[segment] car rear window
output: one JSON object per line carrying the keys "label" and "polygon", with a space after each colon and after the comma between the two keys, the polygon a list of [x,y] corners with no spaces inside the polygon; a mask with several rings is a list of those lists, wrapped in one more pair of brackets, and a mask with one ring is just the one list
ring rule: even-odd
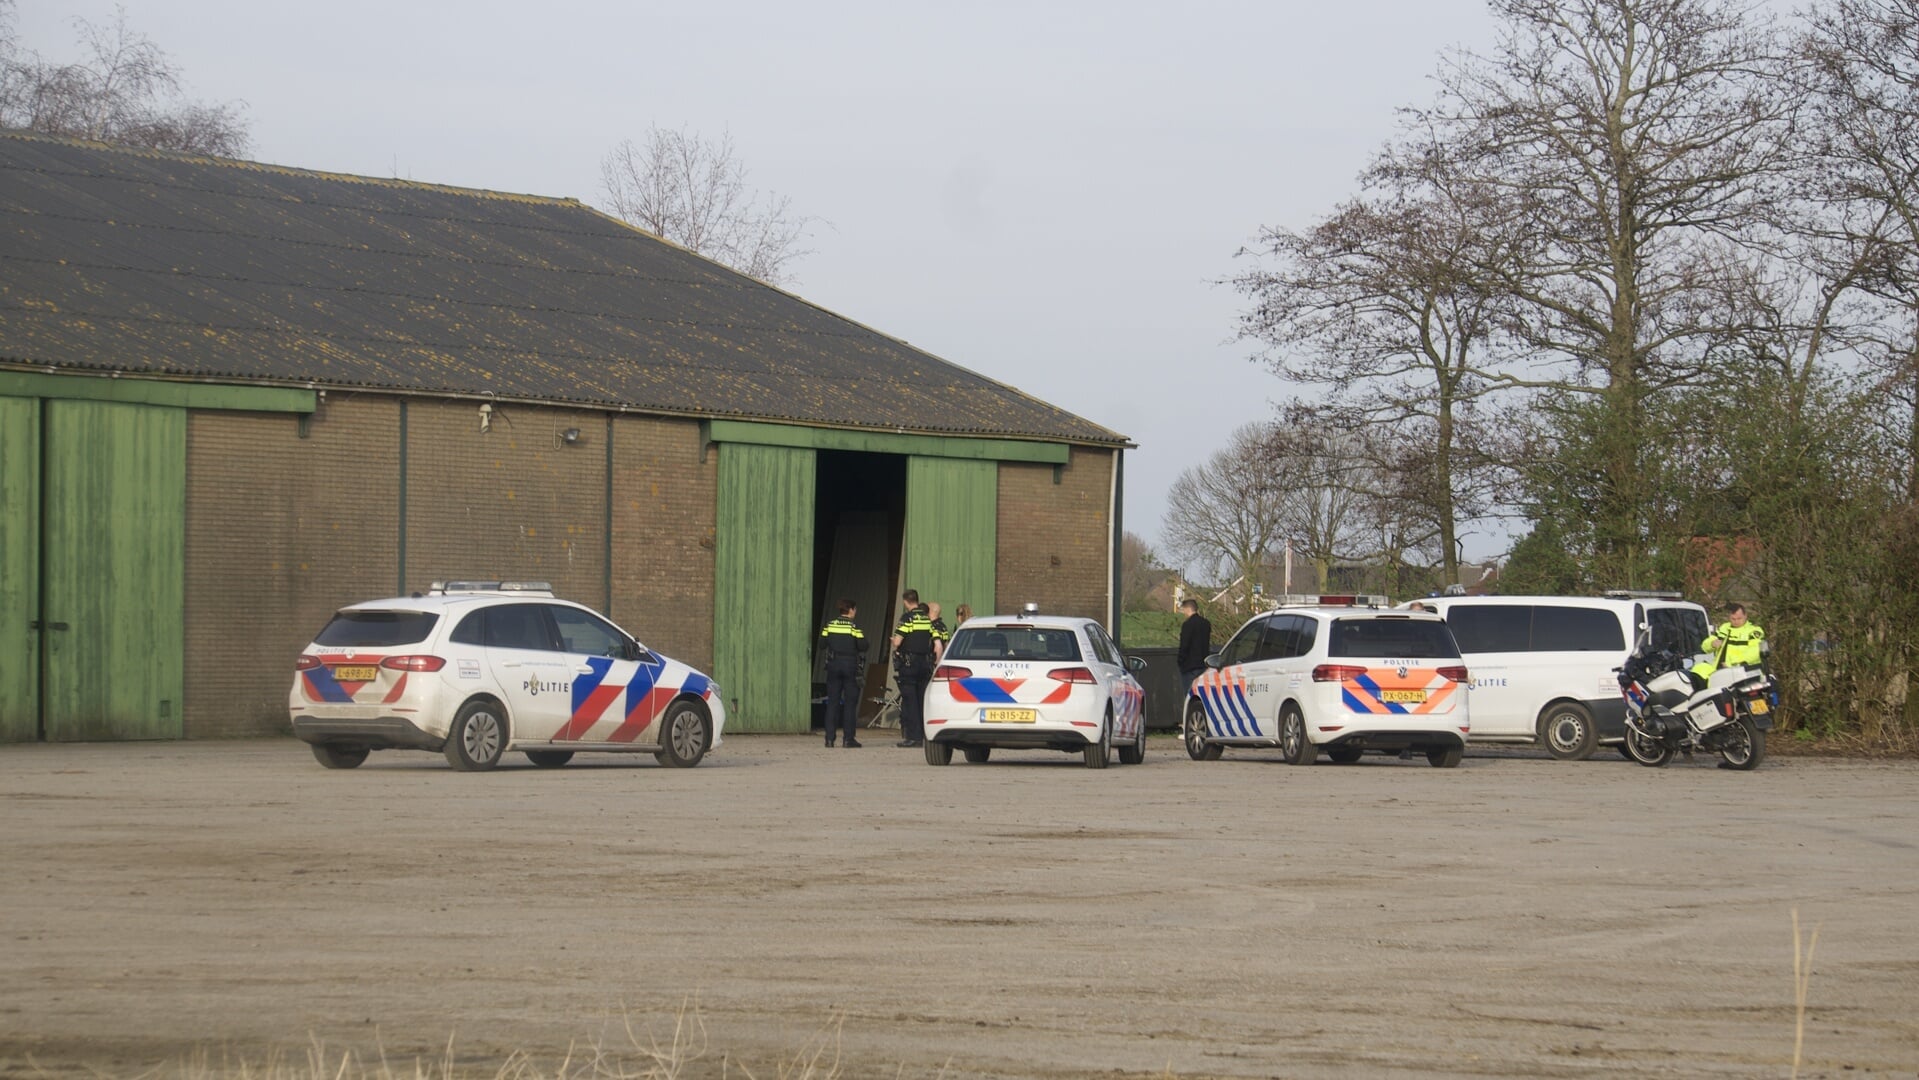
{"label": "car rear window", "polygon": [[343,611],[337,613],[315,638],[314,644],[322,646],[379,648],[415,643],[425,640],[438,620],[438,614],[427,612],[403,611]]}
{"label": "car rear window", "polygon": [[1402,659],[1443,659],[1458,658],[1460,653],[1452,634],[1444,622],[1434,619],[1366,618],[1362,619],[1338,619],[1333,622],[1328,643],[1328,656],[1337,658]]}
{"label": "car rear window", "polygon": [[1071,627],[1042,627],[1014,625],[963,629],[956,634],[943,655],[949,660],[974,660],[1053,661],[1074,662],[1082,659],[1076,632]]}

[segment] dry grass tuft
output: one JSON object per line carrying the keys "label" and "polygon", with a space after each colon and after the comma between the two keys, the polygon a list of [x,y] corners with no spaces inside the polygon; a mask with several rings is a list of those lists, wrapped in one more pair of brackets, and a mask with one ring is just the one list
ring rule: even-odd
{"label": "dry grass tuft", "polygon": [[1807,939],[1802,943],[1799,912],[1796,906],[1792,910],[1794,957],[1794,982],[1796,1013],[1795,1020],[1795,1037],[1791,1076],[1795,1080],[1799,1075],[1802,1061],[1805,1025],[1813,958],[1820,928],[1816,924]]}
{"label": "dry grass tuft", "polygon": [[845,1017],[837,1013],[790,1051],[756,1072],[753,1066],[724,1054],[712,1061],[711,1040],[697,998],[684,999],[665,1032],[637,1022],[631,1010],[623,1011],[610,1039],[606,1032],[588,1042],[571,1044],[559,1061],[543,1061],[525,1050],[515,1050],[497,1062],[484,1064],[460,1060],[452,1035],[438,1056],[395,1060],[377,1043],[371,1058],[354,1049],[334,1050],[316,1037],[299,1050],[275,1049],[257,1061],[201,1050],[178,1063],[177,1069],[156,1069],[143,1074],[137,1080],[693,1080],[694,1076],[753,1080],[840,1080],[842,1074],[841,1040]]}

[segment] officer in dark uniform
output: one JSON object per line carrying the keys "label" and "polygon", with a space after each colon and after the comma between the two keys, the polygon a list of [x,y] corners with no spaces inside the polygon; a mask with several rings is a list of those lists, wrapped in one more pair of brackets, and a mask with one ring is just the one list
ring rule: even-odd
{"label": "officer in dark uniform", "polygon": [[902,593],[903,615],[891,638],[897,680],[901,695],[901,725],[903,738],[897,745],[901,747],[914,747],[924,745],[924,695],[932,674],[938,646],[936,628],[928,616],[928,610],[920,601],[916,590],[909,589]]}
{"label": "officer in dark uniform", "polygon": [[855,738],[858,704],[864,680],[866,645],[862,632],[854,622],[857,612],[856,604],[849,599],[839,599],[837,607],[839,616],[826,624],[821,633],[827,653],[826,669],[825,744],[828,748],[835,746],[836,726],[843,735],[844,746],[858,749],[862,744]]}

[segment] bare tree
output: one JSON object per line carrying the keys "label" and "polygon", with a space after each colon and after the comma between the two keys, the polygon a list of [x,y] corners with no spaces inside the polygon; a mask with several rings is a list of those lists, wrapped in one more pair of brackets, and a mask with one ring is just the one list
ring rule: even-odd
{"label": "bare tree", "polygon": [[183,99],[180,70],[156,43],[129,27],[124,8],[117,9],[112,23],[99,24],[77,17],[74,22],[84,57],[75,63],[57,63],[21,47],[12,28],[12,0],[0,0],[0,126],[150,148],[232,156],[244,154],[250,142],[238,103],[211,104]]}
{"label": "bare tree", "polygon": [[1440,101],[1416,118],[1470,157],[1469,167],[1520,215],[1539,242],[1524,261],[1501,270],[1498,285],[1517,301],[1509,327],[1538,359],[1501,377],[1503,384],[1543,389],[1537,402],[1593,484],[1566,495],[1565,524],[1583,531],[1599,579],[1628,584],[1647,576],[1652,541],[1645,518],[1658,439],[1649,407],[1656,396],[1709,377],[1741,315],[1719,307],[1779,192],[1793,102],[1780,91],[1778,53],[1772,27],[1741,0],[1492,0],[1502,37],[1488,56],[1465,53],[1442,68]]}
{"label": "bare tree", "polygon": [[1399,513],[1430,535],[1404,537],[1407,547],[1431,545],[1448,580],[1456,580],[1459,522],[1485,511],[1491,470],[1473,429],[1476,402],[1496,388],[1483,371],[1503,296],[1493,278],[1523,242],[1494,187],[1453,169],[1443,143],[1417,136],[1390,147],[1365,178],[1375,193],[1348,202],[1304,232],[1264,228],[1255,249],[1240,252],[1272,261],[1233,280],[1255,304],[1240,320],[1240,336],[1264,343],[1266,360],[1283,379],[1329,389],[1332,396],[1309,417],[1295,411],[1294,421],[1329,428],[1389,430],[1389,456],[1373,463],[1384,475],[1397,475]]}
{"label": "bare tree", "polygon": [[624,140],[601,160],[602,188],[610,210],[621,219],[757,279],[777,285],[790,279],[786,266],[809,252],[800,246],[813,219],[793,213],[789,198],[749,188],[746,169],[737,157],[730,135],[714,142],[686,130],[668,130],[654,126],[640,142]]}
{"label": "bare tree", "polygon": [[1171,487],[1160,534],[1169,551],[1185,565],[1225,581],[1241,576],[1248,587],[1264,583],[1263,570],[1276,543],[1283,539],[1280,488],[1272,482],[1267,459],[1268,425],[1254,422],[1234,430],[1226,446],[1216,452],[1203,464],[1184,471]]}
{"label": "bare tree", "polygon": [[1327,425],[1311,408],[1294,408],[1267,436],[1261,449],[1263,471],[1276,496],[1280,537],[1315,567],[1315,589],[1326,591],[1333,566],[1342,561],[1368,559],[1401,542],[1392,531],[1390,510],[1380,494],[1377,449],[1367,445],[1371,431],[1364,428],[1342,430]]}
{"label": "bare tree", "polygon": [[1813,12],[1799,52],[1808,58],[1802,87],[1812,108],[1808,180],[1831,214],[1815,228],[1855,260],[1860,273],[1845,280],[1883,304],[1880,324],[1864,336],[1863,351],[1885,374],[1885,388],[1900,405],[1906,427],[1899,433],[1908,469],[1907,497],[1919,503],[1919,0],[1839,0]]}

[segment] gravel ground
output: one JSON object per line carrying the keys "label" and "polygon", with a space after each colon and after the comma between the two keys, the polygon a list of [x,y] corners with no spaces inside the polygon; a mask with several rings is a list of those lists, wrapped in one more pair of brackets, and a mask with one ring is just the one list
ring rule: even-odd
{"label": "gravel ground", "polygon": [[1794,910],[1817,938],[1800,1076],[1919,1076],[1919,762],[1786,758],[1744,775],[1698,760],[1649,771],[1605,749],[1589,763],[1559,763],[1534,753],[1474,753],[1455,771],[1387,759],[1300,769],[1253,751],[1196,764],[1169,738],[1153,738],[1145,766],[1088,771],[1074,758],[1037,752],[936,769],[874,733],[866,749],[826,751],[813,737],[733,736],[697,770],[664,770],[648,759],[598,758],[544,771],[515,756],[494,774],[454,774],[436,755],[383,753],[355,772],[325,771],[294,741],[18,746],[0,749],[0,1077],[173,1071],[182,1059],[251,1060],[316,1039],[336,1050],[436,1057],[452,1039],[459,1065],[488,1074],[514,1049],[547,1066],[572,1043],[670,1036],[685,1001],[705,1024],[707,1054],[679,1075],[773,1077],[823,1039],[840,1075],[897,1077],[1788,1076],[1794,1057]]}

